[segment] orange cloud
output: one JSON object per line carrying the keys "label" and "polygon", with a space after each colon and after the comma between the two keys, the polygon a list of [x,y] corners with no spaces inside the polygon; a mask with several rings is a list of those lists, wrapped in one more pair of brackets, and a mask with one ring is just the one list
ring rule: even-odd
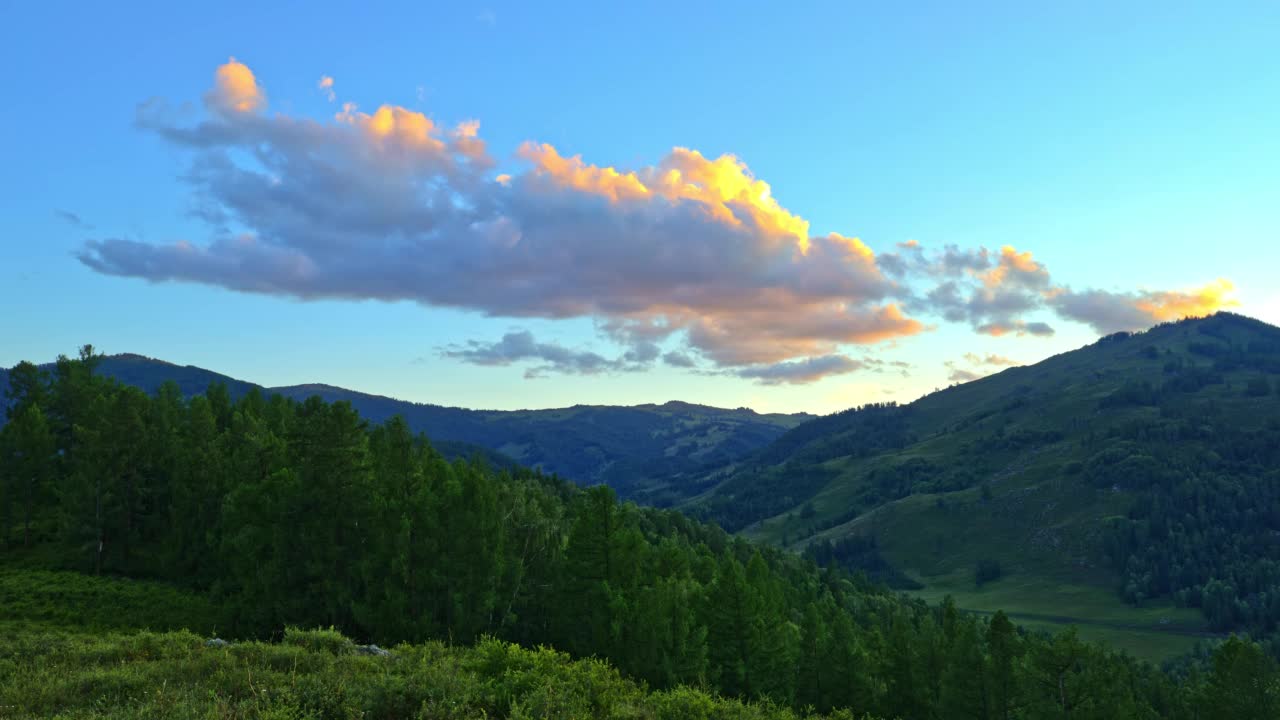
{"label": "orange cloud", "polygon": [[655,196],[671,200],[691,200],[702,204],[715,219],[738,228],[746,224],[770,237],[790,238],[805,253],[809,245],[809,222],[785,209],[773,198],[770,186],[752,175],[744,162],[729,154],[710,160],[694,149],[676,147],[658,165],[638,171],[624,171],[584,163],[580,156],[565,158],[551,145],[526,142],[519,150],[520,157],[532,163],[536,174],[549,179],[560,186],[607,197],[613,202],[648,199]]}
{"label": "orange cloud", "polygon": [[334,89],[334,79],[330,76],[322,76],[317,84],[318,89],[323,93],[324,93],[328,101],[332,102],[337,98]]}
{"label": "orange cloud", "polygon": [[777,297],[773,302],[763,302],[758,306],[701,312],[689,322],[689,341],[716,363],[730,366],[775,363],[799,357],[823,356],[835,352],[841,344],[868,345],[918,334],[926,329],[924,324],[905,315],[895,303],[889,303],[879,306],[852,308],[840,302],[804,302],[798,299]]}
{"label": "orange cloud", "polygon": [[383,104],[371,115],[358,111],[355,103],[346,103],[335,116],[338,121],[360,129],[369,139],[411,148],[423,149],[435,152],[443,152],[446,144],[440,139],[437,125],[424,114],[398,106]]}
{"label": "orange cloud", "polygon": [[1177,320],[1188,317],[1200,317],[1210,315],[1222,309],[1239,306],[1238,301],[1228,297],[1234,290],[1234,285],[1228,280],[1221,278],[1203,287],[1187,291],[1155,291],[1143,293],[1135,303],[1135,307],[1156,321],[1166,321]]}
{"label": "orange cloud", "polygon": [[989,288],[997,288],[1015,279],[1019,280],[1024,284],[1048,284],[1049,276],[1044,266],[1033,259],[1030,251],[1018,252],[1013,246],[1002,246],[998,264],[983,276],[983,282]]}
{"label": "orange cloud", "polygon": [[266,106],[266,97],[259,86],[253,73],[248,67],[231,57],[228,62],[218,67],[215,73],[215,86],[210,95],[211,101],[216,108],[225,112],[247,113],[256,111]]}
{"label": "orange cloud", "polygon": [[584,163],[579,154],[565,159],[551,144],[526,142],[519,147],[518,155],[533,164],[535,173],[553,180],[556,184],[582,192],[603,196],[615,202],[625,199],[636,199],[649,197],[650,191],[634,172],[622,173],[611,167],[601,167]]}
{"label": "orange cloud", "polygon": [[1203,316],[1239,305],[1230,295],[1235,288],[1227,279],[1220,279],[1201,288],[1183,291],[1160,291],[1116,292],[1100,290],[1074,291],[1064,287],[1048,300],[1060,315],[1088,324],[1101,333],[1144,329],[1156,322]]}
{"label": "orange cloud", "polygon": [[451,142],[455,150],[462,155],[474,161],[479,161],[485,159],[487,155],[485,142],[479,136],[480,121],[476,120],[468,120],[459,123],[450,133]]}
{"label": "orange cloud", "polygon": [[996,354],[979,355],[974,353],[966,353],[963,358],[968,362],[973,365],[1010,366],[1015,366],[1020,364],[1020,363],[1007,357]]}

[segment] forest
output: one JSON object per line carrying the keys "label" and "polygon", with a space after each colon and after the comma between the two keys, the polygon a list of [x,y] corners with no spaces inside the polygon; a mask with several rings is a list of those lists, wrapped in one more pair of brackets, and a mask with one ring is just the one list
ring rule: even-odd
{"label": "forest", "polygon": [[[1020,630],[1002,613],[985,616],[899,597],[875,580],[749,542],[678,512],[620,503],[608,486],[582,488],[532,470],[490,468],[481,460],[449,462],[397,417],[372,426],[345,402],[299,401],[252,391],[234,400],[223,385],[187,398],[172,384],[151,395],[95,374],[99,356],[88,345],[47,372],[28,362],[13,368],[0,443],[0,536],[7,568],[143,580],[208,598],[212,634],[268,649],[301,637],[287,628],[332,628],[333,635],[424,654],[473,645],[481,655],[545,646],[583,662],[593,657],[643,692],[701,692],[805,712],[845,712],[885,718],[1270,718],[1280,716],[1280,669],[1260,645],[1238,636],[1166,670],[1080,639],[1071,630],[1051,637]],[[1209,536],[1212,524],[1226,518],[1248,532],[1276,502],[1256,498],[1246,505],[1242,463],[1256,462],[1270,435],[1240,438],[1238,451],[1212,468],[1228,491],[1219,502],[1186,490],[1156,462],[1147,475],[1124,476],[1160,489],[1149,505],[1118,521],[1111,540],[1138,594],[1200,592],[1200,601],[1262,631],[1273,629],[1277,602],[1248,583],[1273,569],[1215,564],[1231,552],[1230,540]],[[14,639],[0,645],[0,685],[29,687],[50,668]],[[1196,538],[1206,554],[1196,563],[1176,564],[1136,551],[1153,537]],[[875,445],[899,443],[897,424],[876,420]],[[480,709],[495,716],[517,716],[515,700],[498,698]],[[1107,459],[1081,468],[1097,485],[1112,482]],[[386,716],[448,717],[421,704]],[[154,641],[166,647],[191,647],[195,640],[178,636]],[[311,717],[342,717],[346,711],[312,707]],[[725,717],[713,708],[670,717]],[[846,546],[825,553],[866,553],[873,548]],[[554,683],[558,659],[540,671]],[[165,677],[176,687],[207,681]]]}
{"label": "forest", "polygon": [[[1223,314],[1160,324],[1146,331],[1113,333],[1093,344],[1039,363],[936,392],[908,405],[871,404],[802,424],[715,478],[720,484],[686,511],[730,529],[801,549],[820,564],[861,571],[896,588],[911,589],[920,585],[893,565],[916,569],[933,559],[903,537],[886,537],[840,528],[907,498],[931,497],[913,508],[962,506],[981,515],[1023,516],[1014,510],[1030,487],[1052,495],[1041,507],[1079,503],[1079,517],[1042,518],[1021,528],[1020,547],[1032,544],[1036,535],[1079,522],[1082,541],[1071,550],[1076,561],[1106,569],[1116,580],[1106,591],[1137,609],[1154,605],[1196,610],[1210,633],[1247,632],[1280,659],[1280,387],[1280,331],[1243,315]],[[1025,578],[1029,556],[969,539],[978,555],[1005,554],[1006,566],[1021,566]],[[998,579],[995,557],[984,557],[969,572]],[[949,533],[966,524],[958,518]]]}

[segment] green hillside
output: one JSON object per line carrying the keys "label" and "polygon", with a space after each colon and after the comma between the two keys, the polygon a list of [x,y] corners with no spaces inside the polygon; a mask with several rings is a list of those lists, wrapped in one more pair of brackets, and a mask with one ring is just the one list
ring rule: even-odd
{"label": "green hillside", "polygon": [[[1280,329],[1241,316],[1221,314],[1209,318],[1162,325],[1143,333],[1110,335],[1087,347],[932,394],[906,406],[874,406],[847,411],[804,424],[745,461],[702,477],[690,510],[746,535],[870,571],[931,599],[952,593],[961,607],[979,611],[1008,610],[1028,624],[1079,623],[1085,636],[1109,639],[1147,657],[1165,657],[1212,633],[1243,629],[1272,634],[1280,617],[1280,505],[1280,388]],[[978,588],[974,573],[981,562],[1000,576]]]}
{"label": "green hillside", "polygon": [[676,512],[621,503],[607,486],[581,489],[532,470],[496,471],[480,463],[448,462],[400,418],[372,426],[346,403],[249,393],[234,402],[219,388],[187,399],[169,385],[154,396],[94,373],[97,358],[87,350],[46,377],[27,364],[11,378],[9,420],[0,431],[0,706],[3,717],[556,717],[725,718],[829,712],[839,717],[932,718],[1274,718],[1280,692],[1280,673],[1259,644],[1235,638],[1183,663],[1176,676],[1069,631],[1050,635],[1019,630],[1005,614],[964,613],[951,600],[929,605],[775,548],[762,547]]}

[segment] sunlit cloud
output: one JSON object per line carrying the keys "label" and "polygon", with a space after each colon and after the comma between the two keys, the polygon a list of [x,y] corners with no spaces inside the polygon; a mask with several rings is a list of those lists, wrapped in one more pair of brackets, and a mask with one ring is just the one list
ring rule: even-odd
{"label": "sunlit cloud", "polygon": [[325,75],[321,77],[317,84],[317,88],[323,93],[329,102],[334,102],[336,99],[336,94],[334,90],[334,79],[330,76]]}
{"label": "sunlit cloud", "polygon": [[[651,165],[626,169],[597,165],[545,143],[525,142],[509,160],[492,156],[474,119],[445,122],[425,112],[386,103],[368,112],[348,102],[329,118],[315,119],[267,110],[267,97],[250,68],[233,59],[216,70],[203,117],[192,124],[162,100],[140,105],[136,124],[191,154],[187,181],[199,216],[209,223],[208,239],[154,244],[116,237],[88,241],[78,257],[96,272],[150,280],[204,283],[239,291],[297,298],[406,301],[506,318],[591,319],[618,353],[613,357],[546,344],[519,332],[494,341],[475,340],[445,351],[452,360],[491,365],[535,363],[534,374],[626,370],[656,365],[730,374],[768,384],[811,382],[831,374],[884,371],[864,355],[866,348],[927,332],[941,322],[965,323],[978,333],[1007,337],[1052,335],[1051,317],[1087,323],[1096,328],[1129,327],[1182,314],[1201,314],[1228,303],[1226,281],[1195,292],[1075,292],[1053,280],[1047,267],[1027,250],[944,247],[934,252],[913,239],[879,255],[853,234],[814,233],[808,220],[783,205],[770,186],[735,155],[709,156],[678,146]],[[318,89],[333,92],[333,80],[324,75]]]}
{"label": "sunlit cloud", "polygon": [[981,355],[974,353],[966,353],[963,357],[969,364],[977,366],[1016,366],[1022,364],[1016,361],[1001,355],[988,353],[989,354]]}
{"label": "sunlit cloud", "polygon": [[970,352],[964,354],[961,360],[944,361],[943,365],[948,374],[948,381],[955,383],[963,383],[979,379],[997,370],[994,369],[1021,365],[1019,362],[1004,356],[992,353],[980,354]]}
{"label": "sunlit cloud", "polygon": [[214,87],[207,97],[207,102],[211,109],[231,113],[250,113],[265,108],[267,103],[266,95],[257,83],[254,73],[245,65],[232,58],[216,70]]}
{"label": "sunlit cloud", "polygon": [[1229,280],[1219,279],[1198,289],[1165,291],[1113,292],[1098,290],[1072,291],[1065,288],[1050,301],[1060,315],[1089,325],[1101,334],[1142,329],[1157,322],[1209,315],[1221,309],[1238,307],[1239,303],[1233,298],[1234,286]]}

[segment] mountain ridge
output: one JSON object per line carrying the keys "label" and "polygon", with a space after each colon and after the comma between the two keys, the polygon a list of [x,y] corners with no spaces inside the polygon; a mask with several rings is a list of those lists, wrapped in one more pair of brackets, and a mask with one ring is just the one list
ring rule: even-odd
{"label": "mountain ridge", "polygon": [[[517,463],[547,471],[584,484],[607,483],[625,497],[644,489],[652,494],[651,482],[728,462],[768,443],[782,432],[812,417],[806,414],[759,413],[749,408],[720,408],[675,400],[626,406],[580,404],[556,409],[484,410],[415,402],[319,383],[267,387],[192,365],[183,365],[135,353],[101,356],[99,372],[153,395],[165,381],[174,381],[184,397],[203,393],[212,384],[223,384],[233,399],[253,391],[281,395],[301,402],[314,394],[329,402],[348,401],[369,421],[377,424],[401,414],[415,432],[425,433],[446,455],[464,457],[478,453],[499,467]],[[7,371],[0,368],[0,400],[7,389]]]}

